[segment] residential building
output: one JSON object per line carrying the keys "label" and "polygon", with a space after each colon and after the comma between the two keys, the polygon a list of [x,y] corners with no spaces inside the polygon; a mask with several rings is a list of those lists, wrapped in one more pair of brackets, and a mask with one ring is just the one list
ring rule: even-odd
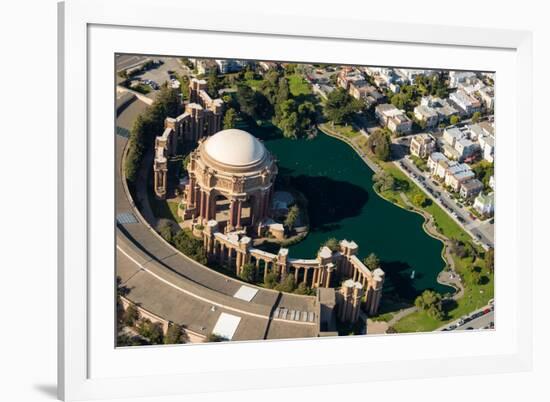
{"label": "residential building", "polygon": [[473,173],[468,165],[462,163],[458,163],[454,161],[450,161],[447,166],[445,170],[444,182],[446,186],[450,187],[457,192],[461,183],[475,177],[475,174]]}
{"label": "residential building", "polygon": [[449,166],[450,162],[446,156],[439,152],[433,152],[428,158],[428,168],[431,175],[436,177],[443,178],[445,177],[446,171]]}
{"label": "residential building", "polygon": [[450,88],[454,88],[458,87],[459,84],[466,82],[470,82],[476,79],[477,77],[476,73],[472,72],[454,71],[450,71],[449,74],[449,86]]}
{"label": "residential building", "polygon": [[456,142],[466,137],[465,133],[463,131],[456,127],[451,127],[453,128],[448,128],[444,130],[443,135],[442,137],[444,141],[452,147],[454,147]]}
{"label": "residential building", "polygon": [[353,69],[343,69],[338,73],[337,80],[337,84],[344,89],[349,90],[352,83],[356,85],[356,87],[360,87],[368,85],[360,71]]}
{"label": "residential building", "polygon": [[412,129],[412,122],[406,115],[404,111],[397,108],[393,105],[389,104],[383,104],[376,106],[375,113],[381,124],[389,129],[394,133],[403,134],[409,133]]}
{"label": "residential building", "polygon": [[[454,190],[458,192],[462,184],[466,182],[475,178],[475,173],[469,169],[454,173],[448,172],[445,178],[445,184]],[[463,164],[456,166],[462,167]]]}
{"label": "residential building", "polygon": [[454,149],[457,151],[459,160],[464,160],[470,158],[479,152],[480,146],[476,143],[466,138],[462,138],[455,143]]}
{"label": "residential building", "polygon": [[494,87],[490,87],[488,86],[479,90],[479,94],[480,98],[483,103],[484,107],[491,112],[494,108]]}
{"label": "residential building", "polygon": [[437,73],[433,70],[415,69],[396,69],[396,73],[401,77],[403,81],[408,83],[412,83],[414,82],[416,77],[419,76],[432,76],[436,74]]}
{"label": "residential building", "polygon": [[481,193],[475,198],[473,208],[482,215],[487,216],[491,216],[494,212],[494,193],[492,192],[486,195]]}
{"label": "residential building", "polygon": [[446,101],[438,97],[430,96],[426,96],[421,98],[421,105],[426,106],[431,108],[437,112],[439,121],[449,121],[452,116],[460,113]]}
{"label": "residential building", "polygon": [[469,199],[478,195],[482,191],[484,187],[482,182],[477,179],[471,179],[461,183],[459,192],[461,197],[464,199]]}
{"label": "residential building", "polygon": [[277,63],[273,62],[264,61],[260,61],[258,64],[264,73],[269,71],[273,69],[277,69],[278,66]]}
{"label": "residential building", "polygon": [[433,128],[438,124],[439,118],[438,114],[435,110],[428,106],[424,105],[419,105],[414,108],[414,115],[420,122],[424,122],[426,124],[426,128]]}
{"label": "residential building", "polygon": [[482,128],[484,134],[490,136],[495,136],[494,124],[488,121],[483,121],[477,124]]}
{"label": "residential building", "polygon": [[458,90],[450,94],[449,99],[455,103],[462,112],[466,115],[470,115],[481,110],[481,102],[468,94],[462,90]]}
{"label": "residential building", "polygon": [[349,91],[350,95],[359,100],[364,100],[368,107],[374,106],[378,104],[386,101],[386,97],[379,92],[374,86],[368,85],[366,81],[358,81],[354,82],[349,82]]}
{"label": "residential building", "polygon": [[483,158],[489,162],[493,163],[494,161],[494,137],[489,135],[483,135],[478,138],[478,142],[480,147],[481,147]]}
{"label": "residential building", "polygon": [[217,62],[211,59],[196,59],[195,63],[198,74],[202,74],[206,75],[209,74],[213,71],[217,71],[218,67]]}
{"label": "residential building", "polygon": [[217,63],[220,73],[224,74],[228,73],[241,71],[245,67],[250,63],[245,60],[223,59],[216,59],[215,62]]}
{"label": "residential building", "polygon": [[434,138],[430,135],[426,133],[422,133],[424,134],[419,134],[414,136],[411,140],[410,146],[410,150],[411,154],[420,158],[425,159],[434,152],[436,143]]}

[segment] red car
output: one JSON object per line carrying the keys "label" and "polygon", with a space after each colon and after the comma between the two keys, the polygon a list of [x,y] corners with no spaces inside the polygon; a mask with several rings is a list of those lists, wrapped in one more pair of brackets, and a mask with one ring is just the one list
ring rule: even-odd
{"label": "red car", "polygon": [[492,309],[488,308],[484,310],[483,311],[484,314],[488,314],[488,313],[492,311],[490,310]]}

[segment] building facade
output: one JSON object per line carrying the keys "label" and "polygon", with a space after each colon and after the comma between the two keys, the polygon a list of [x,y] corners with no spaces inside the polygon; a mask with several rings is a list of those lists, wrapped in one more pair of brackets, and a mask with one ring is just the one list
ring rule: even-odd
{"label": "building facade", "polygon": [[229,231],[257,226],[268,217],[277,170],[275,160],[260,141],[245,131],[234,129],[220,131],[205,140],[200,140],[197,148],[191,152],[187,168],[189,179],[184,191],[184,202],[180,209],[181,217],[204,224],[210,220],[216,220],[225,231]]}
{"label": "building facade", "polygon": [[192,79],[189,84],[189,94],[190,102],[184,105],[184,113],[176,117],[166,117],[165,122],[165,128],[161,136],[155,138],[155,155],[153,164],[154,178],[154,189],[156,197],[160,199],[166,198],[168,190],[168,159],[178,154],[178,144],[186,143],[195,143],[200,139],[221,130],[224,106],[222,99],[211,99],[206,90],[206,80]]}

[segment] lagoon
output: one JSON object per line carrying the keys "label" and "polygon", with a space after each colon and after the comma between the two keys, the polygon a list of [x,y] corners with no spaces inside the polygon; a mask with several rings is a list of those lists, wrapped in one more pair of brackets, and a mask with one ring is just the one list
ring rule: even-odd
{"label": "lagoon", "polygon": [[268,129],[253,129],[245,128],[263,140],[265,145],[278,159],[279,173],[278,180],[284,180],[307,196],[309,206],[310,232],[305,239],[289,248],[289,257],[294,258],[314,258],[321,244],[330,238],[354,240],[359,245],[359,257],[363,258],[373,251],[379,256],[386,274],[385,293],[410,301],[425,289],[432,289],[442,293],[453,292],[452,288],[438,284],[436,278],[445,265],[441,255],[443,244],[426,233],[422,227],[423,219],[420,215],[403,209],[378,196],[372,186],[373,171],[368,167],[350,146],[321,132],[313,139],[286,139]]}

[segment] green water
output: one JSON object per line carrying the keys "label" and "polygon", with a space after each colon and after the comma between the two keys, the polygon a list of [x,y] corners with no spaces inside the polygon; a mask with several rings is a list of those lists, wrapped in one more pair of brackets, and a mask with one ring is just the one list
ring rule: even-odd
{"label": "green water", "polygon": [[[452,292],[452,288],[437,284],[436,277],[445,265],[441,257],[442,243],[426,234],[422,228],[423,218],[417,214],[404,210],[379,197],[372,188],[372,178],[373,172],[347,144],[321,133],[313,140],[293,140],[282,138],[267,129],[247,129],[263,139],[266,146],[278,158],[279,179],[288,181],[308,198],[309,205],[310,233],[303,241],[289,248],[289,257],[294,258],[314,258],[321,244],[330,238],[354,240],[359,245],[359,257],[363,258],[373,251],[381,259],[386,275],[385,292],[391,292],[410,300],[425,289],[433,289],[442,293]],[[410,275],[415,271],[414,280]]]}

